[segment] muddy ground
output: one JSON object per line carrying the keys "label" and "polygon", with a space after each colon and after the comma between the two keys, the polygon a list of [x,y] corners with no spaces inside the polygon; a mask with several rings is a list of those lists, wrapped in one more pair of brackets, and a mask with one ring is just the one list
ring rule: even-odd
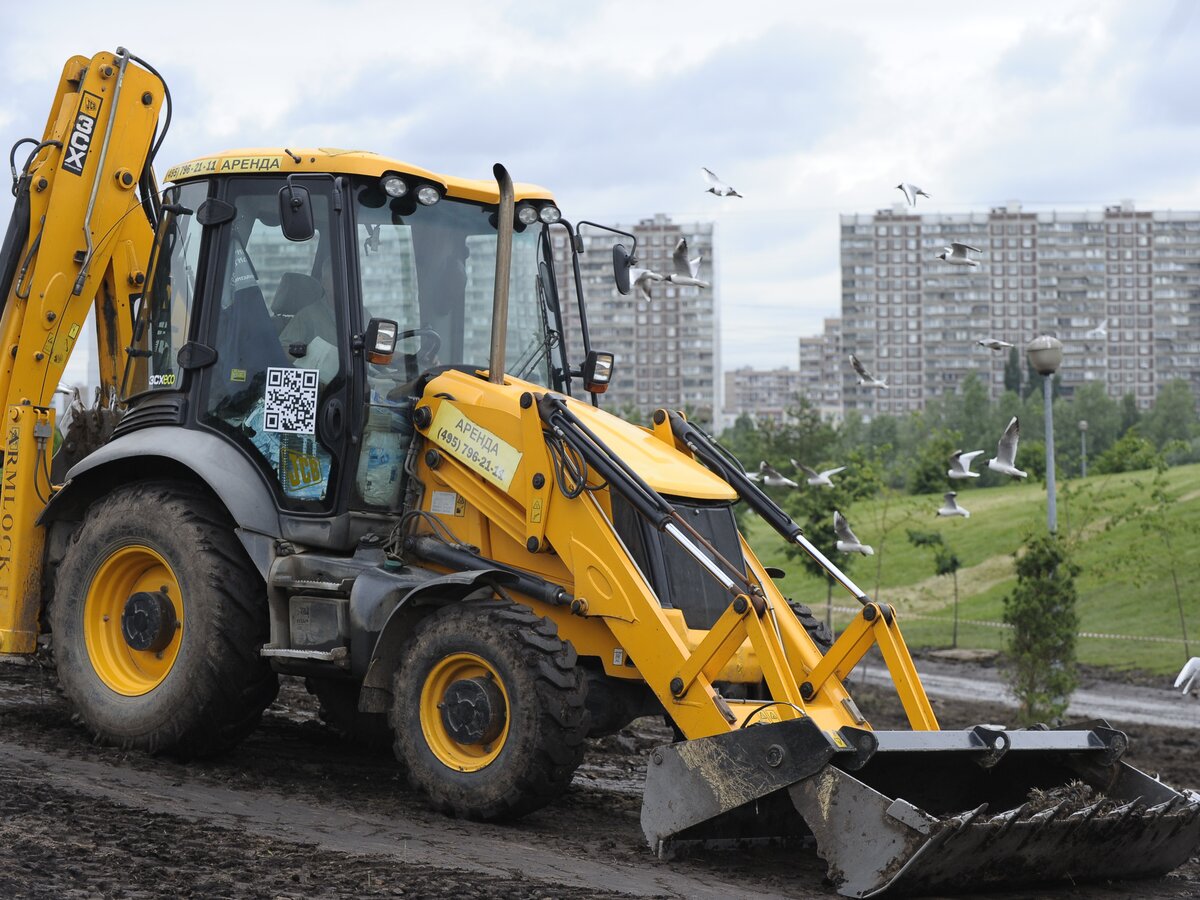
{"label": "muddy ground", "polygon": [[[823,864],[809,848],[767,849],[660,862],[646,848],[637,819],[647,749],[671,737],[659,720],[643,719],[621,734],[596,742],[564,800],[507,828],[448,820],[425,809],[390,756],[348,746],[321,724],[301,682],[288,678],[258,731],[226,758],[187,764],[92,745],[56,691],[54,673],[41,667],[0,664],[0,841],[7,864],[0,868],[0,897],[69,898],[277,898],[346,897],[574,898],[615,896],[828,898],[836,895],[823,881]],[[1177,787],[1200,788],[1200,759],[1194,732],[1134,725],[1128,760]],[[995,898],[1179,898],[1200,896],[1200,856],[1162,880],[991,894]],[[1011,720],[1011,711],[992,704],[936,701],[943,728]],[[876,728],[902,726],[898,704],[877,689],[863,687],[854,694]]]}

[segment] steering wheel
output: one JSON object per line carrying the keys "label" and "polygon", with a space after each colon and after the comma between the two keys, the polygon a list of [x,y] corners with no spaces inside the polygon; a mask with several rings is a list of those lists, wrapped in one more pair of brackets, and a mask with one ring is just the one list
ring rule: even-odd
{"label": "steering wheel", "polygon": [[415,337],[422,338],[421,347],[414,356],[420,368],[425,368],[433,364],[436,359],[438,351],[443,343],[439,334],[428,326],[422,326],[418,328],[404,330],[398,333],[396,340],[397,344],[404,340]]}

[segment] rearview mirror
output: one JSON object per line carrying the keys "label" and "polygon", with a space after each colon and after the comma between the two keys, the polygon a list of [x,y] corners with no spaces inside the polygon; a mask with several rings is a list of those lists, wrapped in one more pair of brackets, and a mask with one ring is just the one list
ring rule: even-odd
{"label": "rearview mirror", "polygon": [[588,352],[581,371],[586,391],[595,394],[604,393],[611,382],[615,359],[613,353],[593,350]]}
{"label": "rearview mirror", "polygon": [[368,362],[379,365],[386,365],[391,363],[396,346],[399,329],[398,323],[392,320],[373,318],[369,323],[365,333],[363,343]]}
{"label": "rearview mirror", "polygon": [[614,275],[618,292],[623,295],[627,295],[631,292],[630,271],[633,260],[622,243],[616,243],[613,248],[613,255]]}
{"label": "rearview mirror", "polygon": [[279,210],[281,231],[289,241],[298,242],[307,241],[315,235],[315,229],[309,192],[306,187],[294,185],[289,175],[288,184],[279,191]]}

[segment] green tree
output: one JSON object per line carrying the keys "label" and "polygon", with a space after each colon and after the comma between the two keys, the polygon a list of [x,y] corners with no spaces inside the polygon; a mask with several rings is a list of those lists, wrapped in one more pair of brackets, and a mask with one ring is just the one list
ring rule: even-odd
{"label": "green tree", "polygon": [[1019,717],[1022,726],[1057,719],[1066,709],[1078,681],[1075,659],[1076,634],[1078,629],[1077,596],[1074,580],[1080,569],[1070,561],[1065,544],[1054,533],[1027,538],[1022,552],[1016,554],[1017,585],[1005,598],[1003,620],[1013,628],[1008,641],[1009,684],[1020,704]]}
{"label": "green tree", "polygon": [[[1194,534],[1199,530],[1196,525],[1181,519],[1176,513],[1176,498],[1169,495],[1165,461],[1160,456],[1153,478],[1148,484],[1139,479],[1132,483],[1137,488],[1136,498],[1129,507],[1110,518],[1105,527],[1110,530],[1126,523],[1135,524],[1149,541],[1145,543],[1129,542],[1122,553],[1116,555],[1106,563],[1108,568],[1128,570],[1135,584],[1140,585],[1161,575],[1164,566],[1170,574],[1179,618],[1185,659],[1191,657],[1185,612],[1185,605],[1180,583],[1180,556],[1174,552],[1173,539],[1187,533]],[[1184,571],[1191,572],[1190,565]]]}
{"label": "green tree", "polygon": [[953,576],[954,595],[953,608],[952,647],[957,649],[959,593],[957,573],[961,566],[961,560],[945,542],[942,533],[907,529],[908,540],[915,546],[933,549],[934,556],[935,574],[941,576],[949,574]]}
{"label": "green tree", "polygon": [[938,432],[930,436],[923,446],[918,447],[913,455],[907,485],[910,492],[916,494],[939,493],[944,491],[948,482],[948,473],[951,455],[959,446],[960,441],[957,433]]}
{"label": "green tree", "polygon": [[1156,468],[1160,463],[1161,457],[1154,445],[1139,434],[1138,426],[1131,428],[1115,443],[1095,460],[1094,468],[1095,474],[1108,474]]}
{"label": "green tree", "polygon": [[1120,434],[1123,435],[1131,428],[1137,425],[1140,421],[1141,417],[1141,413],[1137,405],[1135,397],[1132,393],[1128,393],[1122,396],[1120,404],[1121,416]]}
{"label": "green tree", "polygon": [[1004,382],[1005,390],[1019,395],[1021,391],[1022,375],[1020,361],[1020,355],[1018,350],[1015,346],[1010,348],[1004,371]]}
{"label": "green tree", "polygon": [[1182,379],[1175,379],[1160,388],[1153,407],[1143,416],[1138,428],[1140,433],[1160,450],[1173,441],[1188,441],[1197,431],[1196,399],[1188,382]]}
{"label": "green tree", "polygon": [[[848,574],[850,569],[861,558],[856,554],[843,554],[836,550],[836,536],[833,530],[833,514],[836,509],[845,513],[855,501],[876,495],[880,485],[877,471],[870,459],[860,452],[851,452],[845,460],[846,471],[833,478],[834,488],[812,487],[802,482],[800,489],[792,492],[783,502],[784,509],[803,530],[806,538],[842,571]],[[789,545],[784,552],[789,559],[797,560],[808,573],[826,580],[827,587],[826,620],[832,629],[831,615],[833,580],[822,566],[796,545]]]}

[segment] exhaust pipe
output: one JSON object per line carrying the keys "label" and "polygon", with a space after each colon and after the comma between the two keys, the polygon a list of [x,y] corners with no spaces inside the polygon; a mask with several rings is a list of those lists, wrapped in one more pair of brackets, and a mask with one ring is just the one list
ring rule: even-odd
{"label": "exhaust pipe", "polygon": [[499,198],[497,232],[496,265],[488,381],[495,384],[503,384],[505,363],[508,307],[515,206],[514,188],[510,175],[502,164],[498,163],[492,168],[499,188]]}

